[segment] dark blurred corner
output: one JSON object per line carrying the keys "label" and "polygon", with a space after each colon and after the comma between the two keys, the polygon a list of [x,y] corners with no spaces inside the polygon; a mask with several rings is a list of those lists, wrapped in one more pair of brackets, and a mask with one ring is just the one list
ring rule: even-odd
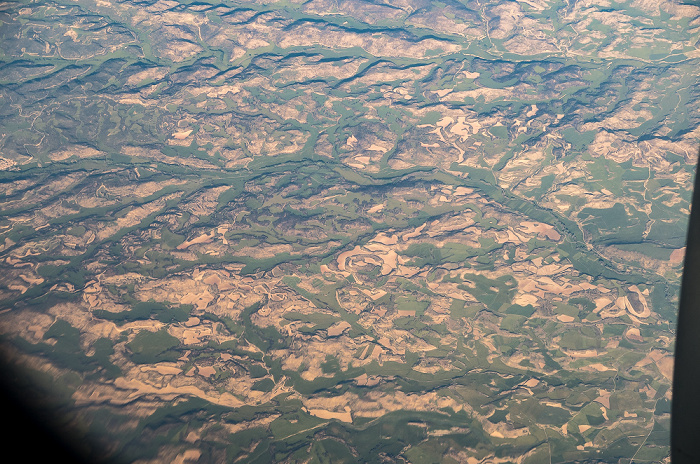
{"label": "dark blurred corner", "polygon": [[28,463],[83,463],[96,462],[87,456],[84,450],[79,450],[77,440],[70,436],[70,427],[61,427],[62,422],[55,409],[47,405],[43,392],[38,391],[27,377],[20,369],[2,359],[0,363],[0,414],[3,419],[0,429],[0,441],[9,461]]}

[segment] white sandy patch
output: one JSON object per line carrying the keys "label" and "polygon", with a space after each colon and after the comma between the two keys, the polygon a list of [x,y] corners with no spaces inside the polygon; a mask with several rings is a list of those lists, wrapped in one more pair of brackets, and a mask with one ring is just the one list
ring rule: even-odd
{"label": "white sandy patch", "polygon": [[612,302],[613,301],[608,298],[602,297],[601,298],[597,298],[595,301],[596,307],[594,311],[594,313],[598,313],[604,308],[611,304]]}
{"label": "white sandy patch", "polygon": [[532,378],[523,383],[523,385],[529,388],[533,388],[537,386],[540,382],[539,380]]}
{"label": "white sandy patch", "polygon": [[678,264],[683,262],[685,255],[686,247],[681,247],[683,248],[675,249],[671,254],[669,260],[672,264]]}
{"label": "white sandy patch", "polygon": [[172,137],[177,140],[183,140],[187,138],[194,131],[191,129],[189,130],[176,132],[172,134]]}
{"label": "white sandy patch", "polygon": [[587,367],[591,368],[599,372],[604,372],[610,370],[615,370],[600,363],[595,363],[593,364],[589,364]]}
{"label": "white sandy patch", "polygon": [[196,449],[190,449],[176,456],[174,460],[173,459],[173,464],[185,464],[188,462],[193,462],[199,459],[201,455],[201,451]]}
{"label": "white sandy patch", "polygon": [[566,355],[577,358],[595,357],[598,356],[598,352],[595,350],[590,349],[588,350],[568,350],[562,349],[562,350]]}
{"label": "white sandy patch", "polygon": [[202,376],[206,378],[216,374],[216,369],[212,366],[197,366],[197,373]]}
{"label": "white sandy patch", "polygon": [[190,385],[177,387],[170,385],[163,387],[157,387],[135,379],[127,380],[126,378],[120,377],[114,381],[114,386],[123,390],[133,390],[128,398],[134,399],[146,395],[183,396],[193,396],[198,397],[219,405],[237,408],[245,404],[230,393],[226,392],[221,393],[215,392],[206,392],[196,386]]}
{"label": "white sandy patch", "polygon": [[188,241],[186,241],[176,247],[179,250],[183,250],[194,244],[210,243],[213,239],[215,235],[215,231],[208,232],[210,233],[203,234]]}
{"label": "white sandy patch", "polygon": [[183,370],[170,363],[160,363],[153,366],[143,366],[139,369],[144,372],[154,371],[161,375],[176,375],[180,374]]}
{"label": "white sandy patch", "polygon": [[341,335],[351,327],[350,323],[346,321],[341,321],[334,324],[327,329],[327,333],[329,337],[336,337]]}

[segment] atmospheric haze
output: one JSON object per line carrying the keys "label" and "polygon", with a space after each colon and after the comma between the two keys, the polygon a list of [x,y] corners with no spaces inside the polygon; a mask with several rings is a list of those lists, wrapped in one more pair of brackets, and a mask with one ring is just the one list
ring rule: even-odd
{"label": "atmospheric haze", "polygon": [[672,1],[556,0],[334,1],[42,0],[0,3],[0,348],[4,368],[18,372],[32,402],[94,462],[143,463],[598,463],[669,462],[669,428],[674,329],[699,131],[700,8]]}

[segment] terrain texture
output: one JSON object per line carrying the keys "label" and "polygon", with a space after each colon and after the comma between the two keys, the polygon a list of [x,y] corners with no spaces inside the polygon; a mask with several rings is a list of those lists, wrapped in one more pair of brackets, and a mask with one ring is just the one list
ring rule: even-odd
{"label": "terrain texture", "polygon": [[41,407],[96,461],[154,463],[232,462],[589,463],[667,462],[675,313],[699,135],[699,8],[667,0],[377,1],[162,1],[41,1],[0,3],[0,345],[5,364],[22,369],[22,381]]}

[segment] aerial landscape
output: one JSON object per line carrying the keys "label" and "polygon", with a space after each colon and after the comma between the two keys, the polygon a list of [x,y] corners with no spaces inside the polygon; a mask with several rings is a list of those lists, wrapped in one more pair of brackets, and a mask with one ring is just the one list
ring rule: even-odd
{"label": "aerial landscape", "polygon": [[668,463],[671,386],[677,304],[700,129],[700,7],[676,1],[552,0],[285,0],[277,2],[225,0],[40,0],[0,2],[0,351],[4,368],[22,371],[20,386],[91,462],[154,463]]}

